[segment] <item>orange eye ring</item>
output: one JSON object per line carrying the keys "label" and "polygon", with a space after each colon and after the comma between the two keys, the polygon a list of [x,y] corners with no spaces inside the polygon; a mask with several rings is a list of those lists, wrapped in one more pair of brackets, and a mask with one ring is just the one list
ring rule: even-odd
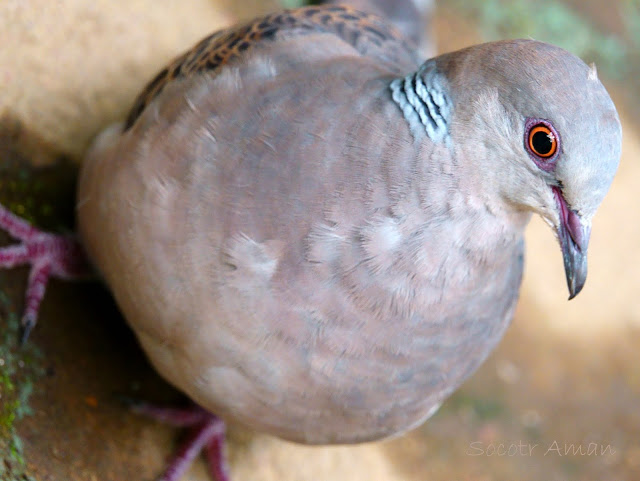
{"label": "orange eye ring", "polygon": [[549,126],[543,123],[538,123],[529,130],[528,139],[528,147],[533,154],[542,159],[548,159],[554,156],[558,148],[558,140],[556,135]]}

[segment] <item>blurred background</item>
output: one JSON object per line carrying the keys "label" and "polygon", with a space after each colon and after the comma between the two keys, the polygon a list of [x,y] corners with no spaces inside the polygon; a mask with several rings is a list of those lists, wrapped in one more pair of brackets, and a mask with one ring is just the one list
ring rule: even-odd
{"label": "blurred background", "polygon": [[[234,481],[300,480],[533,481],[632,481],[640,479],[640,147],[640,2],[636,0],[485,0],[439,0],[425,22],[429,52],[446,52],[476,43],[503,38],[528,37],[557,44],[596,65],[620,112],[624,130],[623,156],[619,173],[594,222],[589,258],[590,274],[584,291],[568,303],[560,251],[550,230],[535,218],[529,230],[525,281],[515,319],[503,342],[483,366],[423,427],[392,441],[352,447],[311,448],[294,445],[231,426],[229,452]],[[278,8],[276,0],[3,0],[0,4],[0,201],[43,227],[63,231],[72,230],[74,185],[77,167],[90,140],[104,126],[123,117],[137,92],[166,62],[209,32]],[[153,480],[182,435],[175,430],[132,415],[117,398],[120,394],[163,402],[180,401],[180,396],[152,372],[106,291],[99,284],[50,284],[38,325],[25,349],[16,347],[18,321],[28,269],[0,272],[0,480]],[[185,480],[208,480],[203,465],[198,462]],[[430,0],[419,0],[424,9],[431,5]],[[287,0],[287,8],[303,2]]]}

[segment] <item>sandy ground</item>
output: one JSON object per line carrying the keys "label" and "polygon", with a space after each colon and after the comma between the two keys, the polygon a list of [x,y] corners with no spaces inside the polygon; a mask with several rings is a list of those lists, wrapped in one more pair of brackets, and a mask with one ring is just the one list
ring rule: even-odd
{"label": "sandy ground", "polygon": [[[560,252],[549,229],[535,220],[528,231],[527,267],[520,305],[507,336],[481,370],[425,425],[396,440],[353,447],[311,448],[294,445],[231,426],[229,453],[234,481],[339,480],[433,481],[548,480],[612,481],[640,479],[640,249],[640,192],[640,138],[621,100],[624,92],[614,91],[625,129],[622,163],[618,176],[595,221],[591,243],[589,281],[580,297],[568,303]],[[209,31],[270,6],[267,2],[139,0],[64,0],[6,0],[0,4],[0,46],[0,75],[0,200],[48,227],[70,226],[74,170],[89,139],[105,124],[122,116],[138,89],[166,60]],[[120,394],[164,402],[181,401],[181,396],[165,384],[148,366],[107,292],[98,284],[65,284],[53,282],[31,343],[42,352],[37,362],[44,367],[29,402],[33,412],[17,424],[26,463],[17,463],[9,452],[1,453],[0,479],[23,479],[23,470],[38,481],[154,480],[181,435],[175,430],[130,414],[119,400]],[[480,41],[472,28],[449,10],[441,10],[436,25],[440,50],[447,51]],[[0,334],[20,310],[27,270],[0,271],[0,286],[9,299],[0,310]],[[0,422],[12,389],[1,381],[9,358],[0,363]],[[197,463],[184,481],[208,480],[202,463]]]}

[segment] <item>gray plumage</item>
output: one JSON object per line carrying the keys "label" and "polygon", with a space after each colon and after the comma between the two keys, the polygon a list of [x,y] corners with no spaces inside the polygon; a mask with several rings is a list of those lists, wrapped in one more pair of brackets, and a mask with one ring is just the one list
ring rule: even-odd
{"label": "gray plumage", "polygon": [[[284,438],[305,443],[352,443],[395,435],[422,423],[482,362],[501,338],[513,315],[523,269],[523,232],[532,212],[538,213],[561,234],[567,222],[579,222],[586,232],[618,165],[621,129],[612,101],[586,64],[561,49],[540,42],[521,40],[484,44],[429,60],[423,69],[409,61],[397,65],[407,74],[400,76],[333,33],[317,32],[301,36],[281,35],[215,69],[170,81],[126,132],[116,125],[99,138],[83,164],[78,193],[79,230],[85,246],[154,366],[168,380],[202,406],[223,417]],[[525,147],[526,122],[531,117],[552,123],[561,138],[553,172],[539,167]],[[578,266],[586,252],[586,242],[572,223],[563,246]],[[573,221],[563,220],[554,188],[560,189]],[[422,84],[402,81],[416,71],[429,73]],[[401,96],[418,98],[411,111]]]}
{"label": "gray plumage", "polygon": [[377,15],[391,23],[407,38],[412,42],[424,53],[431,53],[435,52],[432,35],[432,19],[435,7],[433,0],[328,0],[321,3],[332,5],[349,5],[359,10]]}

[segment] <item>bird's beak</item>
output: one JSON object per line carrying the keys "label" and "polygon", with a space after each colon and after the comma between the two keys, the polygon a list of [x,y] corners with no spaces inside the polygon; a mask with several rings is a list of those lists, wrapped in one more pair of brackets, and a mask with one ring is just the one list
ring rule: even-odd
{"label": "bird's beak", "polygon": [[584,223],[580,216],[574,211],[569,208],[560,190],[554,187],[554,191],[560,216],[560,222],[558,228],[558,237],[561,245],[568,288],[570,293],[569,300],[573,299],[582,289],[585,283],[587,275],[587,251],[591,228],[589,224]]}

